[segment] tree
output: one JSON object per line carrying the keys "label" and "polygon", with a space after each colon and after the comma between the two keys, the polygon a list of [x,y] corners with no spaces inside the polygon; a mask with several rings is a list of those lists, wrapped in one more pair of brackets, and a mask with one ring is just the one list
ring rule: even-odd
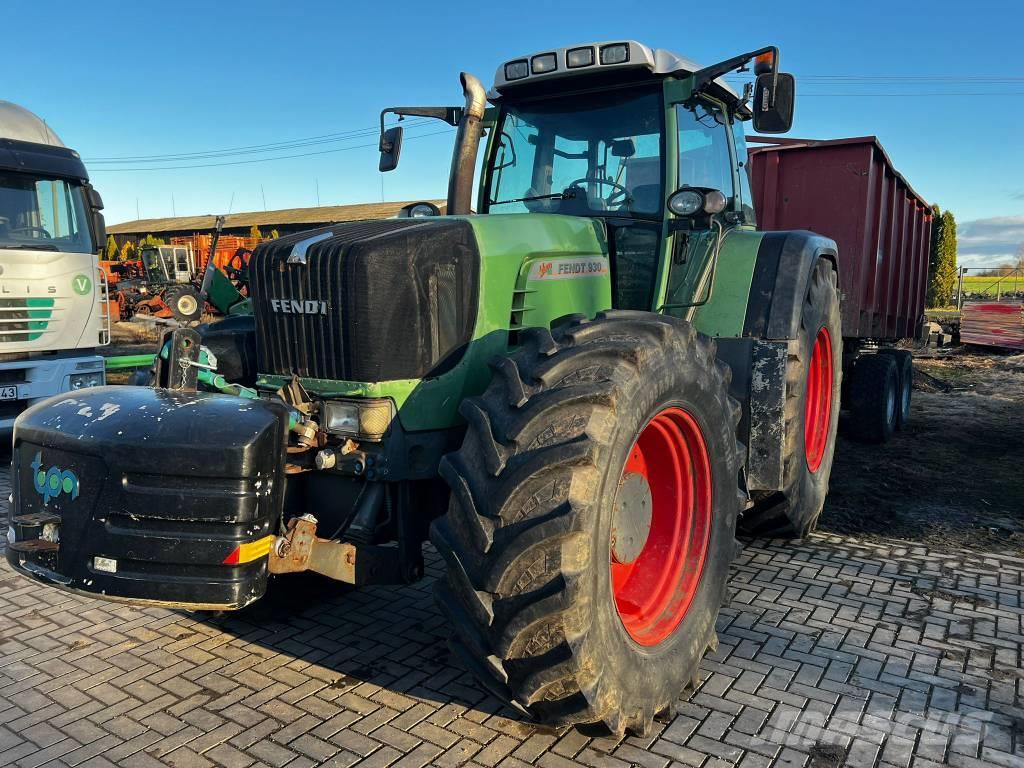
{"label": "tree", "polygon": [[122,246],[120,252],[120,260],[123,262],[133,260],[135,257],[135,247],[133,242],[127,239]]}
{"label": "tree", "polygon": [[106,260],[115,261],[118,257],[119,249],[113,235],[108,235],[105,250],[104,257]]}
{"label": "tree", "polygon": [[155,237],[152,234],[148,234],[138,242],[138,246],[140,249],[146,246],[154,246],[163,245],[166,243],[163,239]]}
{"label": "tree", "polygon": [[258,242],[263,239],[263,235],[258,226],[254,224],[251,228],[249,233],[250,237],[254,239]]}
{"label": "tree", "polygon": [[957,257],[956,222],[951,211],[940,212],[939,205],[933,205],[932,237],[929,261],[929,277],[927,301],[929,307],[942,307],[952,304],[958,276]]}
{"label": "tree", "polygon": [[275,240],[273,239],[278,239],[280,236],[278,231],[276,228],[271,230],[270,234],[268,239]]}

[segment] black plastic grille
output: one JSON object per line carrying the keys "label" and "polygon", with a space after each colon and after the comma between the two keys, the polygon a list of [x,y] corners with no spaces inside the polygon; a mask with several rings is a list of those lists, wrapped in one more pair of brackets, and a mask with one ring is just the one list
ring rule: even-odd
{"label": "black plastic grille", "polygon": [[[251,290],[256,318],[258,364],[261,373],[339,380],[371,381],[429,376],[453,363],[471,336],[475,315],[479,257],[471,227],[466,221],[401,219],[340,224],[260,244],[250,262]],[[296,244],[324,234],[330,236],[307,247],[304,264],[286,263]],[[291,309],[295,301],[307,312],[282,311],[282,301]]]}

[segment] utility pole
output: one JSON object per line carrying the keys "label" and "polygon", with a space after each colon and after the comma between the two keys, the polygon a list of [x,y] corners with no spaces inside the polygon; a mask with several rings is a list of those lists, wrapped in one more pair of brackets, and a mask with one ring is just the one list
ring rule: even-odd
{"label": "utility pole", "polygon": [[320,207],[320,199],[319,188],[318,177],[315,181],[316,189],[316,203],[317,207]]}
{"label": "utility pole", "polygon": [[172,212],[172,216],[176,217],[176,209],[175,200],[173,192],[171,192]]}
{"label": "utility pole", "polygon": [[233,190],[231,197],[228,210],[228,214],[230,214],[233,209],[233,201],[235,196],[235,192]]}
{"label": "utility pole", "polygon": [[263,184],[261,184],[261,193],[263,204],[263,209],[265,213],[267,209],[266,203],[265,194],[265,193]]}
{"label": "utility pole", "polygon": [[140,198],[136,197],[136,204],[137,220],[141,218],[139,210],[139,199]]}

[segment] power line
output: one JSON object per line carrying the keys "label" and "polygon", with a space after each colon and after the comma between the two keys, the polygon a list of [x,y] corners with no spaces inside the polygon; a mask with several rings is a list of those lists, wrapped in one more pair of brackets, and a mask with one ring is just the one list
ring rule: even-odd
{"label": "power line", "polygon": [[[213,163],[167,166],[124,168],[101,168],[95,169],[95,173],[112,172],[129,172],[173,170],[217,167],[268,162],[276,160],[299,158],[334,153],[373,147],[377,149],[378,143],[356,145],[325,150],[266,158]],[[453,129],[439,131],[411,136],[407,140],[452,133]]]}
{"label": "power line", "polygon": [[[348,140],[378,133],[379,126],[349,130],[348,131],[270,143],[192,152],[147,155],[139,156],[125,156],[88,158],[83,161],[92,164],[108,164],[128,162],[159,162],[207,158],[264,152],[278,151],[312,145]],[[426,119],[420,119],[404,123],[406,127],[413,128],[433,121]]]}

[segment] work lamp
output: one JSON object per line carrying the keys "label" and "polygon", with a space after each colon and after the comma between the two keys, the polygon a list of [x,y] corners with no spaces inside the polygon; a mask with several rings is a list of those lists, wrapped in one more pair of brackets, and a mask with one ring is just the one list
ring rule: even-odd
{"label": "work lamp", "polygon": [[602,65],[620,64],[629,61],[629,51],[628,44],[624,43],[618,43],[604,46],[600,49],[600,61]]}
{"label": "work lamp", "polygon": [[515,80],[527,77],[529,73],[529,65],[526,59],[507,63],[504,68],[506,80]]}
{"label": "work lamp", "polygon": [[322,420],[324,428],[331,434],[378,442],[387,432],[394,417],[394,407],[392,401],[387,398],[370,399],[333,400],[324,402],[322,406]]}
{"label": "work lamp", "polygon": [[532,57],[532,70],[534,74],[542,74],[554,71],[557,67],[556,55],[553,53],[547,53]]}
{"label": "work lamp", "polygon": [[569,50],[566,54],[566,64],[568,68],[577,68],[586,66],[590,66],[594,64],[594,52],[592,47],[584,47]]}

